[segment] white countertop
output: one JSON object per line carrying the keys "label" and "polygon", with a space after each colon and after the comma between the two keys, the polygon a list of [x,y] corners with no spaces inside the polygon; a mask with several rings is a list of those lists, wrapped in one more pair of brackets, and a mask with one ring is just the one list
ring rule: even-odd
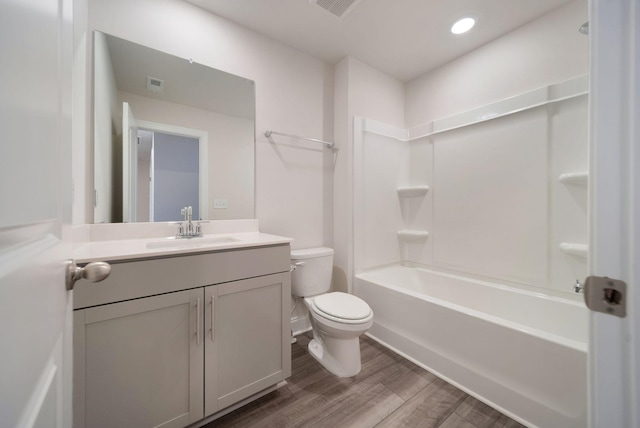
{"label": "white countertop", "polygon": [[173,237],[161,238],[143,238],[120,240],[92,241],[78,247],[74,250],[74,258],[77,263],[87,263],[95,261],[104,261],[127,260],[142,258],[174,256],[193,253],[265,246],[291,243],[293,239],[285,237],[257,232],[248,232],[246,233],[212,234],[207,234],[202,237],[183,239],[177,239]]}

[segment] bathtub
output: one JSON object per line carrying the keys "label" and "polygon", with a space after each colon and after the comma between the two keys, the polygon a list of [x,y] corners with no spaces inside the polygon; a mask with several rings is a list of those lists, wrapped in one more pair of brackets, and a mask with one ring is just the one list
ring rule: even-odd
{"label": "bathtub", "polygon": [[587,427],[587,310],[581,302],[537,293],[446,273],[397,265],[371,270],[355,275],[354,293],[368,303],[374,311],[374,324],[368,332],[369,336],[482,401],[523,424],[532,427]]}

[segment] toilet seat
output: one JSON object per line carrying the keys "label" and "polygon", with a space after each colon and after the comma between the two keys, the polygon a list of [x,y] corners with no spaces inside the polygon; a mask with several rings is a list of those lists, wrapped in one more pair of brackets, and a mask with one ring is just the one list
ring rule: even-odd
{"label": "toilet seat", "polygon": [[339,292],[333,292],[320,295],[309,299],[311,304],[311,308],[316,315],[336,322],[348,324],[359,324],[368,322],[373,316],[371,309],[368,304],[356,296],[350,294]]}

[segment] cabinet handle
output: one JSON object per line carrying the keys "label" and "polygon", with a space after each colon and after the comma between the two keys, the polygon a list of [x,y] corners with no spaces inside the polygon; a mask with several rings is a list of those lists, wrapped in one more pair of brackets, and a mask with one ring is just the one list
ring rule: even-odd
{"label": "cabinet handle", "polygon": [[215,311],[215,306],[214,297],[212,294],[211,299],[211,341],[214,342],[214,329]]}
{"label": "cabinet handle", "polygon": [[196,343],[199,347],[200,343],[200,337],[201,331],[200,333],[201,317],[201,299],[197,297],[196,302]]}

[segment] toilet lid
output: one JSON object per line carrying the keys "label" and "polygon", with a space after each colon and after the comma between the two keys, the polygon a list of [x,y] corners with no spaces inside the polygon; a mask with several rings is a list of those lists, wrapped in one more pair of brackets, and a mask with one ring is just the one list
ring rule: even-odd
{"label": "toilet lid", "polygon": [[338,318],[350,320],[356,320],[365,318],[369,316],[372,311],[366,302],[356,296],[341,292],[334,292],[320,295],[314,298],[315,307],[320,311],[328,315]]}

